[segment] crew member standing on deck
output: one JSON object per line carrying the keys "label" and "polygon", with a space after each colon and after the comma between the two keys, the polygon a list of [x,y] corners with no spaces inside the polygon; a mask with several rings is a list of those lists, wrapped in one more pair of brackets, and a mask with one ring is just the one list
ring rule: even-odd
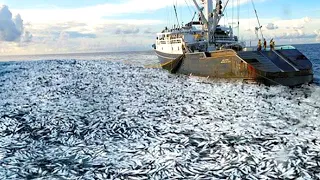
{"label": "crew member standing on deck", "polygon": [[270,41],[270,50],[274,50],[274,40],[272,38]]}
{"label": "crew member standing on deck", "polygon": [[264,43],[263,44],[264,50],[266,50],[267,44],[266,39],[264,39]]}
{"label": "crew member standing on deck", "polygon": [[259,38],[257,51],[261,51],[262,47],[261,40]]}

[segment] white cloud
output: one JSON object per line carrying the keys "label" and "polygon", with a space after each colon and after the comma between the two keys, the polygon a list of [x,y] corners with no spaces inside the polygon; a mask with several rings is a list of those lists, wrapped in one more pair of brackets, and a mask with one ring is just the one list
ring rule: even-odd
{"label": "white cloud", "polygon": [[312,20],[310,17],[305,17],[303,18],[298,19],[284,20],[279,20],[275,23],[279,26],[286,27],[288,29],[300,29],[304,28],[305,25],[313,21]]}
{"label": "white cloud", "polygon": [[134,27],[130,26],[118,26],[115,31],[115,34],[138,34],[140,31],[140,29],[136,27],[132,26]]}
{"label": "white cloud", "polygon": [[266,26],[267,29],[270,30],[278,29],[278,25],[277,27],[276,25],[272,23],[268,23]]}
{"label": "white cloud", "polygon": [[[316,41],[316,39],[320,39],[315,30],[319,29],[318,24],[320,24],[320,19],[313,18],[307,17],[302,18],[288,20],[276,19],[260,19],[262,27],[262,31],[265,38],[268,39],[274,38],[278,44],[295,43],[311,43]],[[240,38],[247,42],[252,41],[256,41],[258,39],[254,33],[254,29],[258,24],[256,19],[252,18],[253,19],[240,19]],[[259,38],[261,38],[260,32],[258,32]]]}
{"label": "white cloud", "polygon": [[13,18],[8,6],[2,5],[0,7],[0,40],[5,41],[16,41],[18,42],[22,40],[23,42],[27,42],[31,41],[32,36],[29,32],[25,31],[24,30],[23,20],[19,14],[17,15]]}
{"label": "white cloud", "polygon": [[[0,51],[26,53],[41,53],[99,51],[109,51],[137,49],[141,48],[148,49],[155,39],[154,38],[155,33],[168,24],[160,20],[151,20],[152,16],[147,19],[120,19],[122,15],[135,14],[148,12],[151,13],[156,10],[165,8],[169,5],[171,9],[174,1],[168,0],[126,0],[115,3],[106,3],[98,5],[74,9],[49,6],[49,7],[43,6],[31,9],[15,9],[11,12],[19,13],[27,23],[23,23],[23,26],[19,25],[19,17],[16,18],[17,29],[28,29],[32,34],[25,32],[21,34],[21,40],[28,41],[33,40],[26,46],[22,47],[21,45],[15,46],[11,42],[7,47],[12,49],[12,51],[4,48],[4,42],[0,47]],[[320,20],[307,18],[303,18],[290,20],[282,20],[278,18],[266,19],[260,19],[263,26],[263,32],[266,38],[270,37],[287,40],[294,39],[302,39],[307,38],[315,40],[316,35],[320,39],[319,31],[315,32],[314,30],[319,28]],[[255,19],[240,19],[240,39],[255,39],[254,31],[254,27],[258,26]],[[185,6],[187,1],[190,6],[192,4],[191,0],[177,0],[177,4]],[[251,3],[251,0],[239,0],[239,4]],[[255,0],[255,3],[264,1],[266,0]],[[229,6],[232,5],[230,0]],[[236,28],[233,32],[237,32]]]}
{"label": "white cloud", "polygon": [[316,40],[319,41],[320,41],[320,29],[316,30],[313,32],[315,33],[317,37]]}

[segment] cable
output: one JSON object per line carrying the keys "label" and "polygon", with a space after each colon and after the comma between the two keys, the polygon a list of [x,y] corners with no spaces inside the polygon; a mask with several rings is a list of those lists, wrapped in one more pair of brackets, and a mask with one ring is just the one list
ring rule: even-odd
{"label": "cable", "polygon": [[239,23],[240,15],[240,0],[237,1],[238,11],[238,20],[237,18],[238,22],[238,38],[239,40],[240,32],[240,21]]}
{"label": "cable", "polygon": [[256,9],[254,4],[253,0],[251,0],[253,7],[255,12],[259,27],[258,30],[259,28],[261,33],[262,39],[264,39],[262,31],[262,27],[260,23]]}
{"label": "cable", "polygon": [[191,10],[189,5],[187,1],[188,0],[185,0],[186,3],[189,11],[191,15],[193,15],[193,11]]}

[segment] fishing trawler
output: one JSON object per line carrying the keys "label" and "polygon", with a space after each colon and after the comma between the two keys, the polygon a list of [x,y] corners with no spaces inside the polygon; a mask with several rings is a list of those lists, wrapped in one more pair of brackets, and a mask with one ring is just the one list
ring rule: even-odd
{"label": "fishing trawler", "polygon": [[[239,41],[238,37],[234,35],[232,28],[219,25],[219,22],[227,5],[229,0],[223,6],[221,0],[216,0],[214,9],[213,0],[201,0],[201,4],[194,0],[192,0],[199,14],[199,21],[192,21],[181,27],[177,26],[170,29],[166,27],[161,33],[157,33],[156,42],[153,46],[160,62],[161,67],[173,73],[218,78],[234,78],[241,79],[245,81],[263,83],[267,85],[275,85],[294,86],[313,82],[313,73],[312,64],[309,59],[298,50],[292,46],[277,46],[273,48],[267,48],[263,50],[258,50],[254,48],[245,47],[245,44]],[[264,38],[261,30],[262,40]],[[262,26],[259,23],[260,31]]]}

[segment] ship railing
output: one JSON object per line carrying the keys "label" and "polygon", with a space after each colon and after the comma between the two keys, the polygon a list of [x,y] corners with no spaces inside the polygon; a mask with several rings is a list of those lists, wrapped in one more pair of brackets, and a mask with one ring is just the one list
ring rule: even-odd
{"label": "ship railing", "polygon": [[210,52],[202,52],[204,57],[213,57],[217,55],[215,54],[223,53],[225,57],[226,56],[235,56],[241,59],[237,54],[237,52],[235,50],[231,49],[224,49],[222,50],[217,50]]}
{"label": "ship railing", "polygon": [[[279,46],[275,46],[274,50],[284,50],[297,49],[295,47],[290,45],[286,45],[282,46],[281,45]],[[270,47],[268,47],[264,50],[269,51],[270,51]]]}
{"label": "ship railing", "polygon": [[297,49],[293,46],[289,45],[286,45],[282,46],[275,46],[275,50],[284,50],[293,49]]}
{"label": "ship railing", "polygon": [[[279,46],[275,46],[274,50],[282,50],[297,49],[293,46],[289,45],[283,45],[285,46],[280,45]],[[257,49],[257,47],[248,47],[244,48],[244,51],[256,51]],[[265,48],[267,49],[262,49],[262,51],[269,51],[271,50],[270,47]]]}
{"label": "ship railing", "polygon": [[232,41],[236,42],[237,41],[233,38],[229,37],[215,37],[215,41]]}
{"label": "ship railing", "polygon": [[237,52],[235,50],[231,49],[224,49],[222,50],[215,50],[213,53],[225,52],[233,54],[237,54]]}
{"label": "ship railing", "polygon": [[157,45],[164,44],[179,44],[183,42],[182,38],[176,38],[172,39],[169,39],[165,40],[161,39],[156,41]]}

